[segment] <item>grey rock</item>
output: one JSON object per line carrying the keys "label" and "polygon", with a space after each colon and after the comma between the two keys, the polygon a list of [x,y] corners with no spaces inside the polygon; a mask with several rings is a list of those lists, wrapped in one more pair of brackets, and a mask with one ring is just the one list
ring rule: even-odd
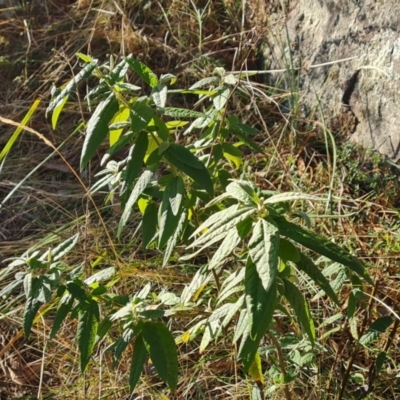
{"label": "grey rock", "polygon": [[[400,2],[396,0],[299,0],[287,2],[286,15],[282,11],[282,0],[271,0],[270,28],[264,51],[265,69],[277,69],[289,66],[295,69],[284,77],[286,88],[291,89],[297,85],[301,102],[307,115],[319,117],[321,110],[329,128],[366,147],[375,149],[396,161],[400,158]],[[270,83],[282,82],[282,76],[274,74],[270,76]],[[352,60],[334,62],[348,58]]]}

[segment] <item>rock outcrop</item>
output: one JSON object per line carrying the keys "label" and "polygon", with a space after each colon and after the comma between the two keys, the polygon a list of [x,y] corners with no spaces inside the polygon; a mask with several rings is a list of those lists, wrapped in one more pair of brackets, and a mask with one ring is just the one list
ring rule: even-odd
{"label": "rock outcrop", "polygon": [[290,66],[298,69],[293,72],[295,79],[286,79],[288,88],[297,82],[304,114],[308,116],[318,115],[322,109],[328,127],[340,134],[349,134],[350,139],[366,147],[375,149],[396,161],[400,158],[400,2],[396,0],[297,0],[287,2],[286,16],[279,5],[281,1],[277,0],[274,11],[270,16],[271,30],[265,50],[266,69],[275,69]]}

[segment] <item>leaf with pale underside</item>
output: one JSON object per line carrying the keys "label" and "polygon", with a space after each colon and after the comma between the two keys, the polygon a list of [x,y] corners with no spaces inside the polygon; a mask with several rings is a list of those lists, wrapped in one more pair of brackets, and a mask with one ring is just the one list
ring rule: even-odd
{"label": "leaf with pale underside", "polygon": [[279,232],[275,225],[263,219],[259,219],[255,225],[248,246],[250,255],[254,263],[265,290],[268,291],[270,286],[275,280],[278,269]]}

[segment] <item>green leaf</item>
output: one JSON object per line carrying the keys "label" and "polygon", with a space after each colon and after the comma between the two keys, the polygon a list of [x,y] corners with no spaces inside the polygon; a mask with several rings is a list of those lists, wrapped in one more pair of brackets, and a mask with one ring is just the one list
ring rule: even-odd
{"label": "green leaf", "polygon": [[114,86],[123,90],[124,91],[133,92],[142,90],[141,89],[141,87],[139,86],[134,85],[129,83],[123,82],[118,82],[117,84],[116,82]]}
{"label": "green leaf", "polygon": [[209,270],[214,269],[224,262],[231,253],[237,246],[240,243],[241,239],[236,228],[232,228],[234,229],[229,230],[226,236],[222,242],[218,249],[214,254],[209,264]]}
{"label": "green leaf", "polygon": [[51,119],[52,124],[52,128],[54,131],[57,127],[58,120],[62,110],[64,107],[67,101],[69,96],[67,95],[60,101],[54,109]]}
{"label": "green leaf", "polygon": [[135,388],[138,381],[142,372],[148,353],[145,346],[142,335],[143,334],[139,333],[135,340],[133,353],[131,363],[129,381],[130,392],[133,392],[134,388]]}
{"label": "green leaf", "polygon": [[382,369],[384,364],[384,362],[386,359],[387,354],[385,351],[381,351],[376,358],[375,364],[376,368],[376,373],[379,374],[379,373]]}
{"label": "green leaf", "polygon": [[220,237],[220,239],[226,236],[229,231],[241,222],[247,219],[248,217],[256,212],[255,207],[241,207],[237,204],[236,204],[226,209],[218,212],[212,215],[203,223],[198,227],[191,237],[195,236],[199,233],[205,231],[207,228],[207,231],[194,241],[188,248],[199,246],[205,243],[210,243],[215,238]]}
{"label": "green leaf", "polygon": [[148,246],[154,238],[157,230],[157,226],[158,216],[157,218],[158,210],[157,206],[154,202],[150,202],[147,206],[144,213],[142,223],[142,244],[145,249]]}
{"label": "green leaf", "polygon": [[248,206],[255,206],[259,203],[259,199],[250,183],[243,181],[235,180],[229,184],[226,188],[226,193],[237,200],[244,204]]}
{"label": "green leaf", "polygon": [[237,314],[242,307],[244,302],[244,295],[243,295],[234,303],[228,303],[227,305],[229,306],[225,312],[225,315],[220,327],[220,328],[217,333],[217,338],[221,334],[223,329],[226,328],[231,321],[233,317]]}
{"label": "green leaf", "polygon": [[119,223],[118,228],[117,235],[119,238],[133,210],[134,205],[148,185],[154,175],[151,171],[145,170],[136,183],[125,206],[125,208]]}
{"label": "green leaf", "polygon": [[178,380],[178,363],[177,350],[174,338],[168,328],[163,323],[151,322],[144,322],[142,330],[143,340],[145,344],[146,348],[149,353],[154,366],[159,376],[169,387],[172,393],[176,391]]}
{"label": "green leaf", "polygon": [[229,98],[231,93],[230,89],[226,87],[223,87],[218,89],[217,93],[213,98],[213,102],[214,106],[218,111],[222,110],[225,106]]}
{"label": "green leaf", "polygon": [[293,263],[299,262],[301,258],[299,250],[289,241],[286,239],[281,238],[280,241],[279,248],[279,252],[278,254],[281,259],[286,263],[288,261],[295,262]]}
{"label": "green leaf", "polygon": [[167,84],[174,85],[175,82],[176,84],[177,78],[175,75],[168,73],[166,74],[162,74],[160,77],[160,83],[163,84]]}
{"label": "green leaf", "polygon": [[130,113],[131,115],[130,109],[121,104],[119,110],[113,118],[112,122],[109,126],[109,141],[110,147],[117,143],[124,129],[130,127]]}
{"label": "green leaf", "polygon": [[243,153],[236,147],[229,143],[223,143],[222,146],[223,156],[230,161],[234,162],[235,165],[238,170],[241,166],[243,162],[244,156],[243,158]]}
{"label": "green leaf", "polygon": [[260,356],[258,352],[256,352],[254,359],[254,360],[250,366],[248,373],[252,380],[259,382],[262,384],[264,383],[264,378],[261,364],[261,360]]}
{"label": "green leaf", "polygon": [[175,143],[171,143],[168,148],[164,153],[164,157],[172,164],[191,178],[200,186],[206,190],[210,196],[213,196],[214,190],[212,181],[209,172],[205,166],[196,156],[191,153],[189,149]]}
{"label": "green leaf", "polygon": [[270,287],[275,281],[278,269],[279,232],[275,225],[263,219],[259,219],[255,226],[248,245],[250,255],[254,263],[265,290],[268,291]]}
{"label": "green leaf", "polygon": [[[247,127],[246,130],[242,124],[236,124],[231,126],[230,125],[230,129],[233,134],[249,147],[259,153],[263,153],[263,151],[261,147],[251,139],[248,137],[248,133],[246,132],[247,128],[253,129],[245,125]],[[255,132],[258,134],[257,130]]]}
{"label": "green leaf", "polygon": [[[68,282],[66,285],[68,290],[74,298],[78,299],[80,301],[85,301],[86,299],[86,294],[84,290],[75,282]],[[77,282],[79,282],[78,279]]]}
{"label": "green leaf", "polygon": [[235,126],[247,135],[252,136],[257,136],[259,135],[259,131],[246,124],[238,123],[236,123]]}
{"label": "green leaf", "polygon": [[131,186],[143,166],[143,161],[147,150],[148,144],[148,136],[147,132],[140,132],[137,137],[134,145],[130,152],[125,170],[124,181],[127,187]]}
{"label": "green leaf", "polygon": [[177,176],[169,180],[164,191],[162,203],[159,212],[159,234],[158,247],[159,249],[163,248],[169,239],[174,233],[179,221],[179,213],[181,209],[183,196],[184,184],[182,178]]}
{"label": "green leaf", "polygon": [[113,325],[109,315],[103,319],[99,325],[98,328],[96,336],[96,345],[104,338],[112,326]]}
{"label": "green leaf", "polygon": [[207,77],[200,80],[194,84],[189,88],[189,90],[193,90],[201,87],[208,86],[214,84],[218,84],[219,80],[219,78],[214,76],[210,77]]}
{"label": "green leaf", "polygon": [[209,318],[205,327],[205,328],[199,348],[199,353],[202,354],[212,340],[216,335],[220,324],[219,320],[211,320],[211,322]]}
{"label": "green leaf", "polygon": [[56,261],[59,260],[66,254],[74,248],[77,243],[80,236],[80,235],[81,234],[77,233],[60,244],[52,250],[51,249],[45,252],[40,258],[41,261],[48,261],[50,255],[52,261]]}
{"label": "green leaf", "polygon": [[184,184],[183,180],[180,176],[176,176],[168,182],[165,192],[167,193],[167,198],[168,206],[171,210],[174,216],[178,216],[179,212],[180,212],[183,198],[184,190]]}
{"label": "green leaf", "polygon": [[234,85],[238,84],[239,80],[232,74],[226,74],[223,78],[224,83],[230,85]]}
{"label": "green leaf", "polygon": [[88,122],[84,143],[82,149],[80,165],[81,170],[83,170],[109,132],[108,124],[119,110],[119,105],[115,96],[112,92],[108,98],[99,104]]}
{"label": "green leaf", "polygon": [[365,279],[368,283],[373,283],[367,272],[363,263],[339,246],[327,239],[311,231],[305,229],[282,218],[276,218],[275,221],[281,234],[310,249],[335,261],[342,264],[355,272]]}
{"label": "green leaf", "polygon": [[186,89],[174,89],[172,90],[168,90],[169,95],[170,94],[172,93],[189,94],[202,95],[211,96],[215,95],[217,92],[217,90],[211,90],[193,89],[194,90]]}
{"label": "green leaf", "polygon": [[34,297],[30,297],[26,300],[23,318],[23,328],[26,339],[29,339],[30,334],[32,325],[36,315],[43,303],[36,298]]}
{"label": "green leaf", "polygon": [[[217,212],[213,214],[204,221],[192,234],[189,238],[192,238],[200,233],[204,235],[209,234],[211,229],[218,228],[223,225],[230,222],[231,218],[235,220],[231,225],[231,227],[235,226],[241,221],[236,221],[236,218],[244,213],[246,213],[254,210],[254,207],[241,207],[240,204],[236,204]],[[198,244],[192,244],[188,247],[194,247]],[[244,220],[246,218],[240,218],[240,220]],[[198,240],[202,238],[202,236],[200,236]]]}
{"label": "green leaf", "polygon": [[115,276],[116,272],[116,267],[113,266],[111,267],[104,268],[84,280],[85,284],[87,285],[91,285],[94,283],[99,283],[110,279]]}
{"label": "green leaf", "polygon": [[[61,105],[61,103],[65,103],[65,98],[69,96],[71,93],[75,91],[77,83],[86,78],[89,77],[96,68],[98,63],[97,60],[93,60],[88,64],[70,81],[68,83],[51,101],[46,111],[46,116],[52,111]],[[61,110],[58,111],[61,112]]]}
{"label": "green leaf", "polygon": [[53,282],[45,275],[43,275],[38,278],[39,287],[38,285],[37,293],[34,295],[40,302],[45,303],[49,302],[51,300],[52,290],[52,286]]}
{"label": "green leaf", "polygon": [[23,285],[26,299],[28,299],[30,297],[32,290],[32,277],[33,277],[32,273],[26,273],[23,280]]}
{"label": "green leaf", "polygon": [[195,169],[203,170],[205,167],[203,163],[187,148],[183,146],[176,143],[171,143],[168,148],[168,151],[175,157],[179,159],[182,163]]}
{"label": "green leaf", "polygon": [[33,270],[42,269],[46,268],[46,265],[41,261],[35,258],[29,258],[26,262],[30,269]]}
{"label": "green leaf", "polygon": [[94,348],[96,342],[96,338],[99,321],[99,307],[97,302],[91,299],[88,304],[84,304],[80,312],[78,319],[77,337],[78,343],[78,347],[80,354],[80,363],[81,373],[85,372]]}
{"label": "green leaf", "polygon": [[75,53],[76,56],[86,63],[89,63],[93,61],[93,58],[88,55],[84,54],[80,52]]}
{"label": "green leaf", "polygon": [[146,104],[146,100],[138,100],[131,106],[131,128],[132,132],[136,133],[147,127],[154,115],[154,110]]}
{"label": "green leaf", "polygon": [[306,256],[302,253],[298,251],[300,259],[295,263],[298,269],[306,273],[337,305],[339,305],[339,301],[332,287],[327,279],[320,270],[313,262],[313,261]]}
{"label": "green leaf", "polygon": [[153,117],[149,124],[149,129],[154,126],[158,135],[163,141],[168,142],[170,138],[170,136],[169,129],[166,123],[157,116],[153,114]]}
{"label": "green leaf", "polygon": [[299,289],[294,284],[287,280],[283,280],[285,289],[284,294],[295,313],[295,314],[303,329],[307,334],[313,346],[314,345],[316,336],[314,324],[307,303]]}
{"label": "green leaf", "polygon": [[109,349],[109,350],[113,350],[114,354],[114,362],[118,361],[121,356],[123,352],[127,347],[137,332],[139,332],[141,328],[142,324],[138,324],[140,325],[132,326],[128,326],[124,331],[121,337],[116,340]]}
{"label": "green leaf", "polygon": [[127,57],[126,60],[129,65],[139,76],[143,81],[152,87],[153,87],[157,86],[158,82],[157,76],[155,75],[149,67],[137,60],[129,57]]}
{"label": "green leaf", "polygon": [[167,263],[174,249],[179,241],[184,230],[185,225],[187,220],[187,213],[184,211],[182,211],[179,217],[178,223],[176,227],[175,231],[168,241],[167,244],[166,248],[164,252],[163,262],[162,266],[164,267]]}
{"label": "green leaf", "polygon": [[130,131],[120,137],[118,141],[110,147],[104,155],[101,161],[101,166],[103,166],[111,159],[109,158],[125,147],[130,145],[131,141],[134,136],[134,132]]}
{"label": "green leaf", "polygon": [[[244,345],[244,337],[246,337],[250,335],[251,328],[252,324],[252,318],[251,313],[248,308],[242,308],[239,315],[237,324],[234,333],[233,343],[236,343],[241,336],[242,338],[242,342]],[[240,353],[239,356],[240,358]]]}
{"label": "green leaf", "polygon": [[156,106],[162,109],[165,107],[167,99],[168,90],[167,86],[161,84],[153,88],[151,95]]}
{"label": "green leaf", "polygon": [[207,126],[209,126],[212,121],[217,119],[217,114],[218,116],[219,111],[214,108],[212,108],[200,117],[193,121],[192,123],[187,129],[184,133],[184,135],[187,135],[193,131],[193,129],[202,129],[206,127]]}
{"label": "green leaf", "polygon": [[[348,297],[347,304],[347,315],[348,319],[354,319],[357,308],[357,300],[353,290],[351,291]],[[355,335],[356,336],[359,334]]]}
{"label": "green leaf", "polygon": [[240,269],[230,274],[226,280],[222,284],[220,292],[218,295],[218,300],[217,304],[219,304],[228,298],[231,294],[236,292],[236,289],[243,290],[244,288],[243,284],[245,276],[245,268],[240,268]]}
{"label": "green leaf", "polygon": [[248,235],[251,231],[253,227],[253,219],[250,217],[240,222],[236,225],[236,228],[241,239],[244,240]]}
{"label": "green leaf", "polygon": [[167,116],[178,118],[205,118],[206,114],[199,112],[182,108],[169,107],[165,107],[163,110],[163,114]]}
{"label": "green leaf", "polygon": [[109,85],[111,86],[121,81],[125,76],[128,70],[129,66],[127,60],[128,57],[124,57],[112,70],[110,74],[107,76]]}
{"label": "green leaf", "polygon": [[196,300],[197,295],[204,289],[212,277],[212,273],[208,269],[206,265],[200,268],[196,273],[189,285],[185,286],[182,292],[181,297],[181,301],[183,305],[187,305]]}
{"label": "green leaf", "polygon": [[369,344],[375,340],[383,333],[387,330],[387,329],[393,322],[392,318],[389,316],[383,316],[374,321],[370,326],[368,330],[365,334],[362,335],[359,342],[361,345],[365,346]]}
{"label": "green leaf", "polygon": [[268,329],[272,321],[274,311],[276,307],[277,293],[275,281],[271,282],[267,291],[264,288],[263,284],[257,271],[256,266],[249,257],[246,267],[245,284],[245,288],[247,311],[251,322],[244,331],[239,351],[239,355],[243,362],[245,372],[247,372],[254,361],[261,340]]}
{"label": "green leaf", "polygon": [[53,321],[52,328],[50,335],[50,338],[53,339],[57,333],[69,312],[71,311],[74,301],[74,299],[72,295],[68,293],[61,298],[55,317]]}
{"label": "green leaf", "polygon": [[286,193],[282,193],[274,195],[273,195],[265,200],[263,204],[272,204],[276,203],[292,201],[301,200],[324,201],[328,200],[327,199],[322,197],[311,195],[305,193],[299,192],[284,192]]}

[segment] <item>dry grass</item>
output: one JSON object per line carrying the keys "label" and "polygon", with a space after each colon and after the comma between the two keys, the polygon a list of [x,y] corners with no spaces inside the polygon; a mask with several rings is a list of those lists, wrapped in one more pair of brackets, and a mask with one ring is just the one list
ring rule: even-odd
{"label": "dry grass", "polygon": [[[57,147],[63,142],[60,152],[77,171],[82,140],[79,130],[73,137],[69,136],[90,114],[81,100],[87,88],[80,86],[74,99],[70,99],[57,130],[53,132],[44,114],[52,84],[59,86],[80,70],[74,53],[81,52],[103,60],[132,53],[159,74],[170,72],[178,76],[179,85],[187,87],[202,77],[210,75],[216,66],[223,66],[228,70],[259,69],[258,44],[262,41],[266,26],[265,2],[254,0],[246,2],[248,8],[242,17],[241,2],[233,0],[187,2],[174,0],[144,1],[54,1],[46,0],[26,9],[16,6],[0,10],[0,52],[5,55],[0,61],[0,114],[19,122],[35,99],[42,98],[42,105],[29,124],[46,136]],[[121,280],[111,289],[116,293],[131,293],[151,281],[154,291],[164,288],[178,292],[189,282],[198,266],[175,264],[161,271],[158,267],[160,255],[156,251],[142,253],[132,236],[138,223],[133,221],[120,243],[114,240],[118,219],[109,205],[104,205],[104,194],[96,195],[95,201],[110,235],[106,234],[96,211],[85,196],[85,189],[45,143],[25,132],[6,160],[1,170],[0,200],[4,199],[19,183],[24,182],[0,210],[0,291],[14,280],[14,273],[7,273],[5,259],[19,255],[35,246],[44,249],[78,231],[83,233],[83,239],[68,260],[70,265],[118,266]],[[316,219],[314,223],[320,232],[332,238],[375,266],[371,271],[376,283],[374,288],[366,288],[372,295],[368,316],[361,310],[357,315],[360,324],[372,320],[385,311],[385,306],[397,312],[400,299],[398,271],[399,265],[398,170],[387,162],[353,147],[349,149],[340,150],[334,185],[338,198],[331,203],[330,214],[350,215],[342,219]],[[11,332],[4,344],[14,342],[9,353],[19,354],[24,369],[33,358],[41,368],[31,368],[30,382],[21,384],[7,371],[0,373],[0,399],[17,398],[17,393],[33,393],[31,398],[104,399],[164,399],[169,391],[154,375],[150,364],[134,395],[129,395],[127,379],[132,348],[115,365],[106,349],[111,339],[103,340],[84,377],[79,372],[78,355],[75,340],[76,320],[72,319],[65,323],[54,341],[48,340],[54,314],[54,303],[44,318],[38,320],[30,341],[24,342],[18,338],[24,299],[16,292],[15,298],[0,298],[0,322],[11,320],[12,329],[3,328],[0,333]],[[286,93],[266,86],[259,77],[254,79],[252,96],[236,95],[232,112],[261,131],[258,141],[265,147],[268,157],[249,157],[249,173],[260,187],[271,190],[294,190],[325,194],[330,187],[329,173],[331,154],[327,154],[322,134],[310,128],[312,123],[297,116],[280,114],[277,105],[285,99]],[[376,387],[370,399],[394,399],[399,397],[399,340],[397,326],[369,351],[357,347],[350,335],[348,322],[345,317],[349,287],[344,286],[341,292],[343,310],[335,308],[323,298],[311,302],[313,315],[319,325],[335,314],[344,313],[336,323],[321,327],[318,331],[320,337],[337,325],[341,329],[320,341],[313,362],[301,369],[288,362],[288,368],[296,369],[300,377],[289,385],[293,399],[334,399],[341,386],[341,382],[352,359],[350,392],[363,386],[356,379],[356,372],[368,379],[378,350],[387,346],[389,357],[383,372],[375,381]],[[244,376],[232,345],[230,330],[225,339],[202,354],[198,353],[198,341],[180,346],[180,384],[175,399],[245,399],[251,397],[253,382]],[[281,318],[274,328],[280,336],[294,337],[299,330],[288,318]],[[273,351],[263,362],[267,388],[274,384],[271,371],[276,363],[276,355]],[[0,125],[0,149],[4,146],[13,131],[13,126]],[[181,333],[189,326],[190,318],[175,319],[172,326],[175,333]],[[95,160],[88,174],[80,177],[88,187],[98,167]],[[312,299],[316,291],[305,278],[300,284]],[[270,395],[274,399],[285,398],[279,388]],[[315,204],[315,215],[326,213]],[[112,335],[121,334],[116,327]]]}

